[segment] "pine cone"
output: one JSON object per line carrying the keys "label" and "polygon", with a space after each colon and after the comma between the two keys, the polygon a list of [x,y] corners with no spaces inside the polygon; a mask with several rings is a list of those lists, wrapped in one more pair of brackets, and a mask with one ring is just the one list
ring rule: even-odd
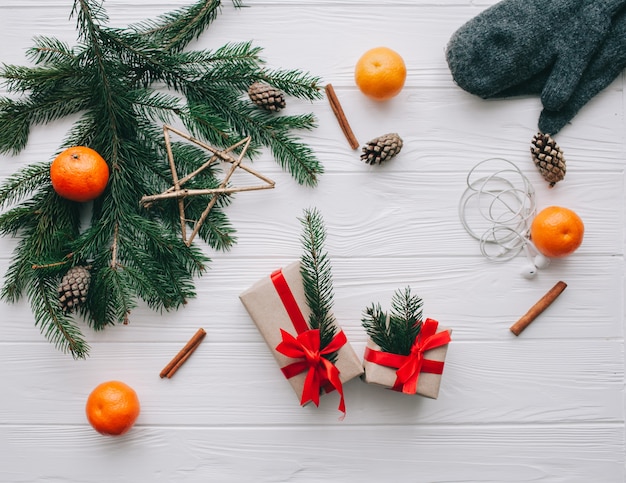
{"label": "pine cone", "polygon": [[260,82],[256,82],[249,86],[248,93],[249,97],[257,106],[270,111],[279,111],[286,106],[285,97],[281,91],[267,84]]}
{"label": "pine cone", "polygon": [[552,138],[549,134],[543,134],[539,132],[532,138],[531,153],[532,157],[535,164],[539,170],[543,178],[550,183],[550,187],[553,187],[556,183],[564,178],[566,173],[566,165],[562,150]]}
{"label": "pine cone", "polygon": [[368,164],[379,164],[392,158],[400,152],[403,145],[403,142],[397,133],[390,133],[380,136],[368,142],[362,149],[361,159]]}
{"label": "pine cone", "polygon": [[74,266],[69,269],[64,276],[61,281],[58,288],[59,299],[62,309],[66,312],[72,312],[86,301],[91,277],[88,267],[82,266]]}

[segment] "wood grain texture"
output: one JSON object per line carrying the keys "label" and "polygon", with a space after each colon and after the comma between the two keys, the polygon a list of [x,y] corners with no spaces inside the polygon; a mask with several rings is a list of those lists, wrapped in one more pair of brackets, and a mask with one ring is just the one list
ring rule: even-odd
{"label": "wood grain texture", "polygon": [[[601,477],[604,481],[621,481],[623,458],[614,458],[624,445],[619,427],[609,424],[587,425],[571,424],[567,425],[483,426],[402,426],[344,427],[275,427],[243,426],[234,428],[214,427],[137,427],[123,442],[107,440],[80,427],[51,425],[43,435],[35,427],[8,428],[4,444],[17,455],[15,462],[5,473],[12,481],[54,481],[90,483],[105,481],[158,481],[177,482],[200,481],[198,475],[224,482],[258,481],[263,482],[287,481],[292,482],[340,481],[344,482],[385,481],[392,475],[406,475],[409,481],[461,481],[478,483],[508,481],[516,482],[547,481],[562,483],[585,483]],[[89,467],[89,472],[81,471],[82,466]],[[336,447],[328,441],[340,442]]]}
{"label": "wood grain texture", "polygon": [[[212,259],[208,273],[197,280],[197,297],[177,312],[158,314],[141,305],[130,315],[130,323],[95,332],[83,326],[93,352],[86,361],[75,361],[55,350],[38,331],[27,302],[0,303],[0,365],[4,381],[0,396],[0,481],[62,483],[155,482],[357,482],[392,481],[493,483],[538,481],[552,483],[625,482],[624,372],[624,257],[626,216],[624,82],[622,75],[589,103],[557,137],[569,167],[565,180],[550,190],[532,164],[529,149],[542,105],[535,96],[486,102],[456,87],[444,59],[445,46],[454,30],[497,0],[305,0],[248,0],[242,10],[225,0],[219,18],[193,46],[210,50],[229,42],[253,40],[270,66],[305,69],[333,84],[356,137],[362,143],[387,132],[398,132],[405,140],[402,153],[384,166],[368,166],[349,148],[326,99],[310,102],[288,99],[287,114],[314,112],[319,124],[315,131],[298,133],[315,151],[327,170],[315,189],[300,186],[265,152],[253,161],[255,169],[277,181],[274,191],[239,193],[227,211],[239,240],[228,253],[204,248]],[[394,290],[409,286],[424,299],[424,314],[454,329],[438,400],[405,396],[355,380],[345,385],[347,417],[338,422],[337,394],[323,396],[320,407],[301,408],[237,295],[275,269],[301,256],[299,216],[308,207],[318,207],[326,222],[335,293],[334,314],[359,355],[368,339],[359,321],[364,308],[374,302],[388,309]],[[499,155],[515,163],[535,186],[537,207],[559,204],[575,209],[586,225],[582,247],[567,259],[555,260],[532,281],[520,277],[524,255],[505,263],[488,262],[459,222],[458,209],[469,170],[479,161]],[[73,45],[76,38],[70,0],[9,0],[0,5],[1,62],[22,65],[34,35],[53,35]],[[142,412],[134,429],[122,438],[105,438],[91,430],[84,415],[85,398],[96,384],[115,377],[135,387],[142,402]],[[353,83],[353,67],[360,54],[376,45],[388,45],[403,54],[408,70],[406,86],[398,97],[384,104],[366,100]],[[0,155],[0,181],[29,163],[52,160],[73,120],[33,128],[27,148],[17,156]],[[182,2],[105,0],[112,25],[123,26],[180,7]],[[523,334],[516,338],[508,328],[559,279],[569,287]],[[159,379],[159,372],[200,326],[206,329],[207,337],[173,379]],[[0,274],[5,274],[18,240],[0,237]]]}
{"label": "wood grain texture", "polygon": [[[79,366],[67,358],[31,344],[12,344],[2,348],[4,364],[21,383],[7,387],[0,416],[13,424],[84,424],[84,395],[105,378],[121,378],[136,389],[143,403],[140,422],[144,424],[191,425],[315,425],[419,424],[446,423],[450,424],[497,423],[620,422],[622,415],[623,356],[620,341],[592,340],[584,345],[575,340],[560,341],[540,340],[505,342],[465,342],[454,339],[449,349],[439,400],[405,396],[355,379],[345,385],[348,413],[344,421],[338,422],[337,394],[324,395],[319,407],[302,407],[263,341],[222,343],[212,342],[210,330],[204,342],[171,381],[159,379],[159,371],[180,345],[169,343],[94,343],[90,358]],[[353,339],[353,347],[362,356],[365,344]],[[584,349],[588,359],[577,356]]]}

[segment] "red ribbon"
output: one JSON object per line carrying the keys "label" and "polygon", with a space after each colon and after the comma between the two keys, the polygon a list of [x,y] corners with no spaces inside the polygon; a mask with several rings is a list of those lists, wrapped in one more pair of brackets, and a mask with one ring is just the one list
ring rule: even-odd
{"label": "red ribbon", "polygon": [[445,362],[425,359],[424,352],[449,343],[451,339],[448,330],[437,333],[438,321],[431,319],[427,319],[423,322],[420,332],[414,342],[408,355],[393,354],[366,348],[364,358],[368,361],[396,369],[396,380],[392,389],[408,394],[416,394],[420,372],[442,374]]}
{"label": "red ribbon", "polygon": [[339,331],[325,347],[321,349],[320,332],[317,328],[310,330],[281,270],[279,269],[272,273],[270,277],[275,288],[298,335],[295,337],[281,328],[282,341],[277,345],[276,350],[287,357],[299,360],[280,369],[287,379],[307,371],[301,399],[301,406],[310,401],[319,406],[320,390],[323,386],[327,391],[336,389],[340,395],[339,410],[345,414],[345,404],[342,385],[337,367],[323,356],[337,351],[348,342],[343,331]]}
{"label": "red ribbon", "polygon": [[308,324],[307,323],[283,274],[281,269],[278,269],[271,274],[271,280],[288,314],[297,333],[299,334],[309,330]]}
{"label": "red ribbon", "polygon": [[295,338],[281,328],[282,342],[276,347],[277,351],[293,359],[302,359],[280,369],[288,379],[307,370],[301,401],[302,405],[311,400],[318,407],[320,396],[320,388],[329,384],[337,390],[340,396],[339,410],[345,413],[345,405],[342,386],[337,367],[327,359],[321,356],[338,351],[347,341],[345,334],[341,330],[324,349],[320,349],[320,333],[318,329],[308,330],[300,334]]}

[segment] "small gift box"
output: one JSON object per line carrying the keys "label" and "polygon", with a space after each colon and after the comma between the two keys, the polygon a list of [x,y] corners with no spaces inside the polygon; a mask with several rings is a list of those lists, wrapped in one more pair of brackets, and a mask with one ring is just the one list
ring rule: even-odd
{"label": "small gift box", "polygon": [[447,329],[438,329],[438,322],[432,319],[426,319],[408,355],[403,355],[383,352],[370,338],[367,343],[364,356],[364,382],[381,385],[406,394],[417,394],[435,399],[438,395],[451,331]]}
{"label": "small gift box", "polygon": [[[310,310],[307,304],[300,268],[300,262],[294,262],[285,267],[260,280],[240,295],[240,299],[262,335],[281,369],[300,399],[302,405],[312,402],[318,406],[320,395],[337,389],[341,398],[339,409],[345,413],[345,407],[343,399],[343,384],[363,374],[363,367],[361,361],[347,340],[343,332],[338,326],[334,339],[325,347],[320,347],[320,339],[319,330],[312,330],[308,325]],[[336,359],[334,364],[323,356],[336,351]]]}
{"label": "small gift box", "polygon": [[368,383],[380,385],[405,394],[417,394],[435,399],[438,397],[447,349],[451,338],[451,330],[440,328],[436,320],[428,318],[422,322],[422,301],[420,297],[411,294],[411,290],[409,286],[403,291],[396,291],[392,300],[392,310],[390,314],[382,310],[380,304],[373,304],[364,311],[362,323],[369,337],[365,350],[363,366],[364,370],[363,380]]}

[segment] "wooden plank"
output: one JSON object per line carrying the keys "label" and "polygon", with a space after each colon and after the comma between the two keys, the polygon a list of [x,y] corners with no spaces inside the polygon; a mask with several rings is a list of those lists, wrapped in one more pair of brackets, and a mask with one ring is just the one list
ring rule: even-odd
{"label": "wooden plank", "polygon": [[[84,406],[88,393],[99,383],[109,379],[121,379],[135,388],[143,402],[142,419],[143,424],[180,425],[297,425],[315,426],[334,423],[339,418],[337,393],[323,397],[319,408],[312,406],[302,408],[263,341],[246,343],[235,340],[229,343],[215,343],[208,327],[207,338],[172,379],[159,379],[159,372],[180,347],[180,343],[94,343],[90,359],[78,362],[57,352],[48,344],[2,344],[0,363],[11,375],[12,384],[7,385],[0,406],[0,420],[16,425],[49,424],[75,425],[84,422]],[[347,412],[345,424],[397,425],[410,424],[494,424],[580,422],[623,422],[623,353],[621,340],[592,339],[588,340],[517,340],[510,342],[471,342],[455,337],[449,348],[440,394],[437,400],[407,396],[353,379],[345,385]],[[355,352],[363,354],[364,342],[353,342]]]}
{"label": "wooden plank", "polygon": [[[264,48],[263,56],[270,66],[308,70],[336,86],[355,132],[362,143],[387,131],[399,131],[406,141],[404,161],[401,169],[444,169],[448,166],[469,168],[476,162],[495,155],[502,155],[519,164],[528,162],[528,146],[535,131],[540,105],[537,97],[485,101],[463,91],[454,85],[445,61],[444,50],[449,37],[462,22],[477,13],[476,8],[424,5],[364,6],[363,14],[354,19],[353,10],[345,5],[333,6],[333,15],[327,15],[328,5],[307,4],[298,8],[298,23],[283,13],[284,5],[272,4],[263,7],[238,10],[226,6],[220,17],[193,47],[198,48],[214,48],[226,42],[249,40],[252,35],[256,44]],[[623,130],[623,116],[619,115],[621,90],[617,82],[595,98],[558,137],[566,153],[571,174],[577,169],[619,167],[615,157],[621,148],[620,135]],[[404,55],[409,71],[405,89],[397,98],[383,104],[367,100],[354,86],[353,65],[368,45],[393,41],[412,46]],[[9,44],[16,46],[3,54],[3,62],[20,64],[26,63],[24,50],[32,45],[33,20],[38,35],[52,35],[75,44],[75,27],[64,8],[51,8],[51,13],[43,18],[24,13],[17,7],[6,12],[2,27]],[[358,157],[346,147],[326,100],[313,103],[290,101],[293,111],[312,110],[320,117],[320,128],[313,133],[303,133],[303,138],[312,141],[332,171],[334,161],[341,162],[341,169],[359,166]],[[52,143],[42,152],[32,151],[36,159],[48,159],[63,137],[62,125],[34,131],[33,143]],[[110,8],[112,23],[120,22],[121,26],[144,19],[151,13],[146,7],[117,5]],[[394,35],[378,39],[371,37],[381,17],[394,24]],[[351,36],[342,35],[344,25],[351,25]],[[300,53],[297,62],[290,60],[294,49]],[[316,38],[316,42],[295,41],[301,39]],[[153,5],[156,14],[161,8]]]}
{"label": "wooden plank", "polygon": [[[326,175],[316,189],[301,187],[286,174],[281,174],[275,191],[240,193],[225,211],[237,233],[237,242],[231,251],[215,253],[207,248],[213,257],[243,258],[299,257],[301,253],[300,235],[302,228],[298,220],[306,209],[315,207],[322,213],[328,233],[326,248],[332,258],[404,258],[480,256],[480,244],[465,231],[459,218],[459,204],[465,188],[466,173],[404,172],[399,165],[394,171],[380,175],[364,172],[357,174]],[[620,224],[624,222],[622,173],[572,173],[569,188],[548,193],[542,191],[535,197],[539,210],[550,205],[566,206],[577,212],[585,222],[585,237],[582,245],[573,256],[554,262],[560,269],[583,255],[614,256],[623,254],[623,231]],[[6,254],[12,252],[16,242],[8,237],[0,240]],[[471,224],[479,218],[479,210],[471,207],[467,210]],[[478,223],[472,226],[480,235],[489,225]],[[205,243],[198,239],[199,246],[207,247]]]}
{"label": "wooden plank", "polygon": [[[265,151],[254,163],[254,168],[278,181],[271,193],[241,193],[227,210],[240,239],[229,253],[213,253],[209,273],[197,280],[198,297],[180,311],[158,315],[142,306],[131,314],[131,322],[95,333],[82,323],[93,352],[87,361],[75,361],[53,348],[38,331],[26,300],[14,305],[0,302],[0,361],[5,377],[0,405],[0,481],[95,482],[124,481],[357,481],[443,481],[510,482],[518,481],[579,482],[624,480],[624,212],[624,96],[622,76],[593,99],[556,138],[566,154],[568,173],[564,182],[549,190],[529,160],[528,148],[542,106],[537,97],[484,101],[455,86],[445,61],[444,49],[454,30],[497,0],[394,0],[383,4],[373,0],[246,0],[250,8],[236,10],[225,0],[219,18],[192,47],[212,49],[231,41],[255,40],[269,66],[305,69],[333,83],[360,143],[387,132],[399,132],[406,143],[400,156],[384,166],[370,167],[359,161],[359,150],[350,150],[325,99],[309,103],[288,98],[287,113],[314,112],[320,127],[300,134],[321,158],[327,171],[316,189],[299,187]],[[324,396],[320,407],[301,408],[237,296],[253,282],[301,255],[299,215],[312,205],[321,209],[328,228],[328,249],[333,265],[336,315],[359,355],[367,340],[359,320],[363,308],[376,301],[387,307],[394,290],[409,285],[425,300],[425,314],[454,329],[439,400],[406,397],[356,380],[346,385],[347,417],[340,423],[336,394]],[[524,257],[498,265],[481,258],[476,242],[464,232],[456,214],[466,175],[475,162],[500,155],[516,163],[535,185],[538,205],[560,204],[577,210],[588,230],[578,253],[553,263],[531,282],[519,276]],[[0,7],[4,62],[22,65],[33,35],[52,35],[75,45],[75,19],[69,19],[71,1],[9,0]],[[94,433],[83,417],[87,394],[97,383],[114,378],[125,380],[139,391],[143,410],[136,427],[125,438],[107,438]],[[353,65],[364,49],[381,43],[398,49],[408,62],[408,81],[400,96],[383,105],[366,100],[353,83]],[[0,156],[0,180],[29,163],[52,159],[73,120],[34,127],[28,147],[18,156]],[[124,0],[105,1],[113,26],[124,26],[182,6],[180,2],[160,0],[131,4]],[[560,278],[569,284],[562,296],[517,339],[507,328]],[[161,380],[157,373],[200,326],[207,328],[207,339],[172,380]],[[0,238],[0,276],[6,272],[16,240]]]}
{"label": "wooden plank", "polygon": [[[0,478],[5,481],[78,481],[82,483],[155,481],[177,482],[215,480],[237,483],[244,481],[288,481],[294,483],[321,481],[361,482],[366,481],[386,481],[391,477],[405,477],[413,481],[443,481],[512,482],[547,481],[558,483],[621,482],[624,463],[623,436],[619,427],[607,424],[458,426],[373,426],[353,427],[337,423],[319,428],[246,426],[234,428],[193,424],[186,427],[155,426],[140,424],[121,439],[102,437],[84,425],[70,426],[49,425],[45,428],[30,426],[4,428],[0,449],[11,449],[11,465],[0,464]],[[6,463],[7,451],[1,451],[0,463]]]}
{"label": "wooden plank", "polygon": [[[518,274],[526,258],[500,264],[493,264],[483,259],[433,257],[425,256],[420,258],[341,259],[332,260],[335,299],[334,314],[351,338],[364,343],[366,338],[360,322],[362,311],[373,303],[379,303],[388,310],[393,292],[408,286],[424,300],[424,314],[454,328],[456,339],[477,341],[494,340],[516,342],[508,328],[532,306],[559,278],[569,283],[561,297],[524,332],[522,339],[560,339],[564,337],[585,340],[591,338],[623,338],[622,308],[624,301],[623,262],[610,257],[586,258],[573,256],[569,261],[553,262],[550,268],[540,271],[536,279],[526,280]],[[182,346],[198,327],[204,326],[210,333],[210,339],[224,344],[234,341],[250,342],[259,340],[257,330],[237,297],[257,280],[293,260],[288,258],[250,259],[235,257],[224,257],[213,261],[210,271],[197,282],[198,296],[178,311],[160,314],[141,306],[130,314],[130,325],[109,327],[96,333],[79,321],[87,340],[94,342],[126,343],[149,342],[179,342]],[[45,340],[34,324],[34,318],[27,303],[23,301],[17,304],[0,303],[0,340],[7,342],[41,342]]]}

